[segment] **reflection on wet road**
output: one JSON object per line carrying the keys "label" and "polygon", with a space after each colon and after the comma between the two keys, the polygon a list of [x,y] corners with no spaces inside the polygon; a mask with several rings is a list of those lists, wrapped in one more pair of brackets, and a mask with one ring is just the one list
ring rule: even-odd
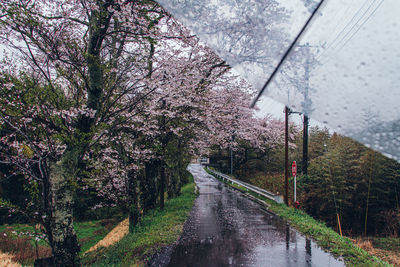
{"label": "reflection on wet road", "polygon": [[324,252],[311,241],[306,239],[287,225],[284,221],[262,209],[261,206],[249,200],[238,192],[233,191],[206,173],[200,165],[190,165],[189,170],[193,175],[198,186],[200,194],[196,201],[189,218],[184,227],[184,232],[172,253],[170,262],[168,266],[253,266],[345,266],[342,262],[336,260],[330,255]]}

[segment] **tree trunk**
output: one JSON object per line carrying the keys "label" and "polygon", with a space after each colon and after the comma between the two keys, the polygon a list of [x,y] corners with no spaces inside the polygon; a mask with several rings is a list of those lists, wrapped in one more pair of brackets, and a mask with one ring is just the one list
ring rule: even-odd
{"label": "tree trunk", "polygon": [[183,157],[184,159],[183,149],[184,145],[182,143],[181,139],[178,139],[178,145],[177,164],[177,168],[176,172],[177,178],[177,183],[175,189],[175,195],[178,196],[179,196],[181,192],[181,188],[183,183],[184,178],[183,177],[184,173],[183,166]]}
{"label": "tree trunk", "polygon": [[167,191],[168,199],[171,199],[179,195],[177,193],[179,185],[179,170],[177,167],[170,169],[169,175],[168,192]]}
{"label": "tree trunk", "polygon": [[79,254],[80,248],[77,239],[73,224],[73,214],[74,192],[72,184],[72,174],[74,169],[72,165],[76,162],[76,159],[65,156],[61,161],[51,164],[50,169],[50,183],[51,205],[51,211],[52,217],[50,221],[51,241],[55,266],[79,266],[80,264]]}
{"label": "tree trunk", "polygon": [[166,179],[165,166],[165,162],[163,161],[161,161],[160,176],[160,209],[163,210],[164,208],[164,199],[165,189]]}
{"label": "tree trunk", "polygon": [[143,206],[144,212],[145,212],[156,207],[157,203],[158,192],[157,189],[157,182],[159,175],[159,162],[155,160],[152,160],[146,163],[145,164],[145,173],[143,177],[143,181],[141,183],[141,189],[143,201]]}
{"label": "tree trunk", "polygon": [[[166,149],[168,141],[168,135],[166,131],[166,120],[165,115],[162,115],[161,119],[161,123],[160,127],[161,131],[163,134],[161,145],[161,149],[162,153],[161,152],[162,157],[160,167],[160,210],[164,210],[164,197],[166,182],[166,164],[165,160],[166,154]],[[160,108],[165,109],[166,105],[166,101],[162,99],[162,104]]]}
{"label": "tree trunk", "polygon": [[[132,233],[135,227],[140,221],[141,217],[140,208],[139,185],[139,177],[137,177],[136,178],[136,174],[132,171],[129,176],[129,193],[128,191],[129,197],[129,232]],[[137,175],[141,175],[142,174],[137,174]]]}

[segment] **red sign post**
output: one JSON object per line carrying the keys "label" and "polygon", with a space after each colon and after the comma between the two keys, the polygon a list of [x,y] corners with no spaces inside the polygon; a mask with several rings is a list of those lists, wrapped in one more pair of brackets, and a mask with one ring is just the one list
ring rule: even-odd
{"label": "red sign post", "polygon": [[296,176],[297,170],[296,161],[293,161],[292,166],[292,174],[294,178],[294,203],[296,203],[295,205],[297,205],[296,195]]}
{"label": "red sign post", "polygon": [[293,161],[292,166],[292,174],[295,178],[297,172],[297,168],[296,161]]}

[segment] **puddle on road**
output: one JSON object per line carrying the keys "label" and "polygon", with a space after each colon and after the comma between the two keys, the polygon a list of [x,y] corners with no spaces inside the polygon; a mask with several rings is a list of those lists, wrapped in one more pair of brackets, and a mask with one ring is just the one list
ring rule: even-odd
{"label": "puddle on road", "polygon": [[303,237],[280,218],[264,210],[257,204],[249,200],[239,193],[228,188],[209,175],[197,165],[191,165],[190,170],[194,175],[200,194],[196,201],[179,243],[172,253],[170,262],[168,266],[204,266],[208,267],[215,266],[327,266],[332,267],[345,266],[343,262],[337,260],[322,250],[312,241]]}

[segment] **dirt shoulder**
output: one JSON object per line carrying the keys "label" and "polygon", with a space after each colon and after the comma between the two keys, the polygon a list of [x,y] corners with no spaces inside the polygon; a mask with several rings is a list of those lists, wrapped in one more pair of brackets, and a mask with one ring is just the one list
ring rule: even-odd
{"label": "dirt shoulder", "polygon": [[95,250],[99,248],[100,247],[107,247],[112,245],[116,243],[121,240],[124,236],[128,234],[129,230],[129,219],[127,218],[120,223],[112,230],[101,240],[93,246],[87,251],[84,253],[87,253]]}
{"label": "dirt shoulder", "polygon": [[18,263],[13,261],[13,255],[0,252],[0,266],[14,267],[18,267],[22,266],[22,265]]}

